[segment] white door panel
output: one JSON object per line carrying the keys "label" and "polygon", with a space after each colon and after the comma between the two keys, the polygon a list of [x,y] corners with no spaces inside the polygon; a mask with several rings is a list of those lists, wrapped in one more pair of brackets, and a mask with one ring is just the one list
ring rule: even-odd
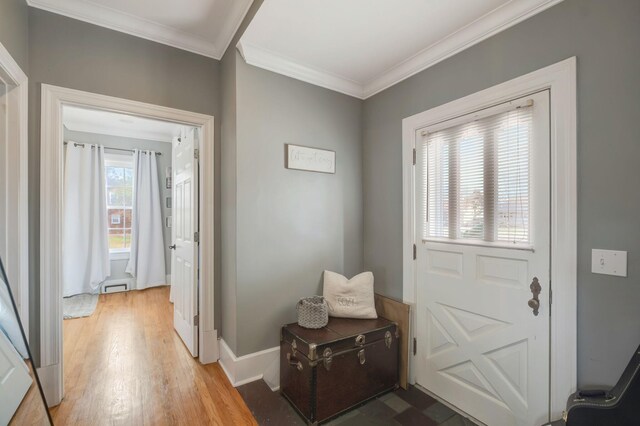
{"label": "white door panel", "polygon": [[[490,425],[537,425],[549,420],[549,338],[550,214],[549,97],[546,91],[527,97],[534,100],[533,131],[530,142],[530,163],[529,186],[531,205],[529,216],[532,247],[526,249],[488,243],[469,244],[443,239],[433,240],[423,239],[426,223],[417,222],[417,326],[418,350],[415,360],[417,383],[479,420]],[[423,146],[417,146],[416,199],[425,199],[426,183],[420,181],[426,167]],[[528,302],[533,296],[530,286],[535,276],[541,285],[539,314],[535,316]],[[417,203],[416,218],[425,217],[426,203]]]}
{"label": "white door panel", "polygon": [[198,184],[197,168],[198,164],[195,158],[195,152],[197,141],[195,129],[189,129],[180,138],[176,138],[173,143],[173,159],[172,163],[173,187],[173,220],[172,229],[174,250],[172,252],[172,278],[174,309],[174,327],[194,357],[198,355],[198,326],[195,319],[198,314],[198,245],[194,238],[197,227],[198,198],[197,193]]}
{"label": "white door panel", "polygon": [[[8,424],[15,413],[31,385],[33,381],[28,371],[27,366],[13,346],[3,333],[4,332],[0,331],[0,402],[0,424]],[[5,283],[0,283],[1,286]]]}

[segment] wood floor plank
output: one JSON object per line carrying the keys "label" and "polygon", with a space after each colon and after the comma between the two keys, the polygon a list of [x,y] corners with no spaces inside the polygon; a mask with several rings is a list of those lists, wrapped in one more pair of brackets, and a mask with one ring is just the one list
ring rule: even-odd
{"label": "wood floor plank", "polygon": [[60,405],[51,409],[55,425],[257,425],[255,420],[239,394],[229,382],[218,363],[203,366],[192,357],[173,328],[173,306],[169,302],[169,287],[159,287],[140,291],[101,295],[95,313],[90,317],[64,321],[65,397]]}

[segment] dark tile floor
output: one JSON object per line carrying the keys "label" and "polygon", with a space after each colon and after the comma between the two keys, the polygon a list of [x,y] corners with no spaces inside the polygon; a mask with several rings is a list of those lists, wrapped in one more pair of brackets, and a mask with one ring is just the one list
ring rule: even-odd
{"label": "dark tile floor", "polygon": [[[400,425],[407,426],[411,425],[432,426],[440,425],[445,426],[473,426],[474,423],[458,414],[443,404],[437,401],[415,387],[408,390],[399,389],[376,398],[359,407],[350,411],[327,423],[327,425],[355,426],[366,425]],[[278,392],[272,392],[264,381],[260,380],[237,387],[237,389],[260,425],[305,425],[306,423]]]}

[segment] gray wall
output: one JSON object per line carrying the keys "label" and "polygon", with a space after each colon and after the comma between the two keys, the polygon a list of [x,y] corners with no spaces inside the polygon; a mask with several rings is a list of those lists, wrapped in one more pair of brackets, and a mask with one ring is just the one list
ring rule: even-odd
{"label": "gray wall", "polygon": [[[279,345],[279,326],[296,320],[295,305],[300,297],[321,294],[322,271],[327,268],[350,276],[362,271],[362,238],[361,123],[362,104],[360,100],[248,65],[236,54],[236,249],[236,299],[237,330],[235,354],[239,356]],[[287,143],[330,149],[336,152],[337,170],[335,175],[289,170],[284,167],[285,147]]]}
{"label": "gray wall", "polygon": [[25,0],[0,0],[0,42],[8,51],[24,72],[28,75],[28,57],[29,53],[28,38],[28,7]]}
{"label": "gray wall", "polygon": [[235,352],[237,347],[237,302],[236,283],[237,273],[236,216],[237,184],[236,180],[237,166],[236,159],[237,127],[236,104],[237,93],[236,64],[237,56],[236,45],[262,4],[264,0],[254,0],[238,30],[229,45],[221,61],[222,107],[221,170],[221,178],[224,183],[221,189],[221,244],[223,248],[221,255],[222,274],[221,285],[221,299],[222,311],[221,325],[219,332],[226,342]]}
{"label": "gray wall", "polygon": [[[29,8],[30,122],[29,168],[30,172],[29,192],[30,214],[30,293],[33,297],[31,328],[30,332],[35,354],[40,353],[36,344],[39,340],[39,272],[38,268],[39,250],[39,225],[40,118],[40,83],[45,83],[212,115],[216,118],[215,139],[216,181],[215,196],[217,207],[220,199],[220,125],[220,62],[215,60],[163,45],[36,9]],[[218,290],[220,281],[220,224],[219,209],[215,211],[216,239],[215,251],[216,278],[215,283]],[[216,297],[216,325],[220,322],[220,297]]]}
{"label": "gray wall", "polygon": [[223,249],[221,256],[222,277],[221,281],[222,313],[220,334],[231,348],[236,348],[236,231],[236,127],[236,48],[229,48],[222,59],[222,126],[221,155],[221,178],[224,183],[221,189],[221,236]]}
{"label": "gray wall", "polygon": [[[580,386],[593,384],[610,385],[615,383],[640,340],[640,260],[640,226],[638,222],[640,177],[640,141],[637,134],[637,124],[640,120],[640,55],[640,3],[636,0],[566,0],[560,4],[434,66],[365,101],[363,114],[364,210],[364,266],[376,275],[376,290],[395,297],[402,297],[402,224],[401,123],[403,118],[519,76],[573,56],[578,57],[578,381]],[[591,274],[591,248],[628,250],[628,278]]]}
{"label": "gray wall", "polygon": [[[171,166],[172,160],[172,144],[165,142],[121,137],[92,133],[74,131],[64,128],[64,140],[80,143],[95,144],[100,144],[108,148],[151,150],[161,153],[163,155],[157,156],[158,174],[162,207],[163,224],[165,223],[165,218],[171,216],[172,209],[166,208],[165,197],[171,197],[171,189],[166,189],[165,180],[166,175],[165,172],[166,168]],[[111,274],[106,280],[127,278],[132,276],[124,271],[129,259],[116,259],[111,261]],[[171,243],[171,229],[163,226],[163,235],[165,255],[166,274],[169,275],[171,271],[171,253],[168,247]]]}

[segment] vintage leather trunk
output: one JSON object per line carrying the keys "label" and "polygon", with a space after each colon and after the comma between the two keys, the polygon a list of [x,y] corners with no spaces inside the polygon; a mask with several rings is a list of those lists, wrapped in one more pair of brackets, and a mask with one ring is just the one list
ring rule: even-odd
{"label": "vintage leather trunk", "polygon": [[328,325],[321,329],[306,329],[294,323],[282,327],[280,353],[280,391],[310,424],[314,424],[325,421],[369,399],[398,387],[399,361],[398,328],[396,323],[382,318],[367,320],[330,318]]}

